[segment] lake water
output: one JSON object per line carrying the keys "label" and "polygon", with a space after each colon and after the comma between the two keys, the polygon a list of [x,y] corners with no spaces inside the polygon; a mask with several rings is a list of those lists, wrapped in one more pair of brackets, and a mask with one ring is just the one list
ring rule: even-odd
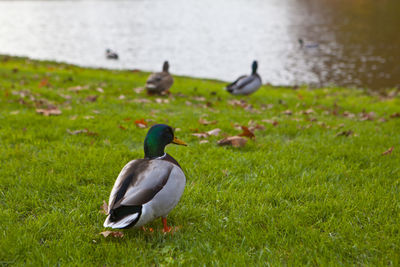
{"label": "lake water", "polygon": [[[375,89],[400,86],[400,0],[194,0],[108,0],[98,1],[56,0],[6,1],[0,0],[0,53],[27,56],[34,58],[62,61],[80,65],[111,68],[138,69],[153,71],[160,70],[163,61],[168,59],[173,74],[222,79],[228,81],[235,79],[239,75],[249,73],[252,59],[258,59],[259,71],[264,83],[279,85],[309,84],[316,86],[335,84],[345,86],[367,87]],[[118,61],[106,60],[104,53],[106,48],[115,49],[121,57]],[[301,49],[298,38],[304,39],[304,45]]]}

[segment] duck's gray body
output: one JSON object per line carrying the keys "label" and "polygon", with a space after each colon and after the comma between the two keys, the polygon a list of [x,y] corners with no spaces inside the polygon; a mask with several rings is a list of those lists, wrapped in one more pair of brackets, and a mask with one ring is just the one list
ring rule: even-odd
{"label": "duck's gray body", "polygon": [[247,95],[252,93],[256,91],[260,88],[262,84],[261,77],[256,73],[249,76],[243,76],[239,77],[236,81],[228,85],[226,88],[227,91],[235,95]]}
{"label": "duck's gray body", "polygon": [[124,166],[119,175],[114,185],[110,195],[108,212],[109,214],[104,223],[104,227],[108,227],[120,229],[122,228],[139,227],[159,217],[166,217],[171,210],[176,206],[180,199],[185,187],[186,179],[184,174],[178,163],[166,153],[163,157],[155,159],[143,159],[133,160]]}
{"label": "duck's gray body", "polygon": [[163,65],[163,71],[154,73],[149,76],[146,82],[146,88],[149,93],[158,94],[168,90],[172,86],[174,81],[173,78],[169,72],[169,64],[166,60]]}
{"label": "duck's gray body", "polygon": [[249,75],[244,75],[239,77],[237,80],[230,84],[225,88],[229,93],[236,95],[248,95],[256,91],[261,87],[262,83],[261,78],[257,72],[256,73],[257,69],[258,66],[257,61],[254,61],[252,65],[252,74],[248,76]]}

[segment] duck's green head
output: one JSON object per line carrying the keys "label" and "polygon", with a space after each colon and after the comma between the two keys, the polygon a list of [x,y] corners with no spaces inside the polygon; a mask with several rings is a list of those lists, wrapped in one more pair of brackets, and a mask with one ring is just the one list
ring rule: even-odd
{"label": "duck's green head", "polygon": [[148,132],[144,141],[144,146],[145,158],[155,158],[160,157],[164,155],[164,150],[165,146],[171,143],[187,146],[184,142],[176,138],[174,135],[173,129],[169,126],[164,124],[156,124],[150,128]]}
{"label": "duck's green head", "polygon": [[252,64],[252,74],[255,74],[257,72],[258,64],[256,60],[254,60]]}

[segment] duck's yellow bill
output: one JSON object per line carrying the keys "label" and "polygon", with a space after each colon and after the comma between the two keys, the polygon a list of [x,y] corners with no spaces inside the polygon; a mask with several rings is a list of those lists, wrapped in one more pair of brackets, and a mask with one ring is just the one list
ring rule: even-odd
{"label": "duck's yellow bill", "polygon": [[184,141],[177,139],[179,138],[174,137],[173,141],[171,142],[178,145],[182,145],[187,146],[187,145]]}

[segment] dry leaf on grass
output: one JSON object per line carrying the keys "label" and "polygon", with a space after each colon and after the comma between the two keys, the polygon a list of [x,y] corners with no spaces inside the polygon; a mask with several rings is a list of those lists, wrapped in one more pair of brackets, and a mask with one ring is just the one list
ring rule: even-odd
{"label": "dry leaf on grass", "polygon": [[98,233],[104,236],[104,237],[113,236],[111,237],[122,238],[124,236],[123,232],[117,231],[105,231],[100,233]]}
{"label": "dry leaf on grass", "polygon": [[136,120],[134,121],[136,122],[134,122],[137,127],[142,128],[147,128],[148,124],[143,118],[142,119]]}
{"label": "dry leaf on grass", "polygon": [[243,131],[242,133],[237,136],[243,136],[251,138],[249,139],[254,139],[255,137],[254,133],[250,131],[248,127],[244,126],[241,126],[241,128]]}
{"label": "dry leaf on grass", "polygon": [[50,85],[49,84],[48,78],[43,78],[40,82],[38,87],[40,88],[46,86]]}
{"label": "dry leaf on grass", "polygon": [[104,90],[100,87],[99,86],[96,90],[97,92],[104,93]]}
{"label": "dry leaf on grass", "polygon": [[98,136],[98,133],[89,131],[88,129],[84,129],[72,131],[68,129],[67,128],[67,132],[72,135],[77,135],[83,133],[84,133],[89,136]]}
{"label": "dry leaf on grass", "polygon": [[228,145],[230,145],[234,147],[241,147],[245,146],[245,145],[247,141],[245,138],[238,136],[230,136],[232,137],[227,137],[223,139],[218,141],[217,144],[221,146]]}
{"label": "dry leaf on grass", "polygon": [[290,110],[286,110],[282,112],[283,114],[288,115],[292,115],[292,111]]}
{"label": "dry leaf on grass", "polygon": [[218,136],[221,131],[221,129],[217,128],[212,130],[211,130],[207,132],[205,132],[209,135],[211,135]]}
{"label": "dry leaf on grass", "polygon": [[315,111],[311,108],[308,109],[302,112],[304,115],[307,115],[315,113]]}
{"label": "dry leaf on grass", "polygon": [[211,130],[207,132],[201,133],[193,133],[192,135],[197,137],[200,138],[206,138],[212,135],[217,136],[218,136],[221,130],[222,129],[217,128],[212,130]]}
{"label": "dry leaf on grass", "polygon": [[102,213],[106,215],[108,215],[108,205],[106,201],[104,200],[103,199],[103,203],[100,208],[101,208],[100,213]]}
{"label": "dry leaf on grass", "polygon": [[169,103],[169,100],[167,99],[157,98],[156,97],[155,102],[159,104],[165,103]]}
{"label": "dry leaf on grass", "polygon": [[139,94],[144,91],[144,88],[140,87],[136,88],[133,89],[135,93]]}
{"label": "dry leaf on grass", "polygon": [[86,84],[86,86],[77,86],[68,88],[69,91],[78,92],[83,90],[87,90],[89,88]]}
{"label": "dry leaf on grass", "polygon": [[133,102],[138,103],[149,103],[152,102],[148,99],[134,99]]}
{"label": "dry leaf on grass", "polygon": [[200,144],[209,143],[209,141],[207,140],[203,140],[199,141]]}
{"label": "dry leaf on grass", "polygon": [[356,116],[356,115],[347,111],[344,111],[343,114],[344,117],[353,118]]}
{"label": "dry leaf on grass", "polygon": [[400,116],[400,112],[397,112],[392,114],[389,116],[392,118],[399,118]]}
{"label": "dry leaf on grass", "polygon": [[192,135],[197,137],[200,138],[207,138],[209,135],[206,133],[193,133]]}
{"label": "dry leaf on grass", "polygon": [[199,123],[205,125],[215,124],[218,122],[214,120],[215,121],[207,121],[206,119],[200,118],[199,121]]}
{"label": "dry leaf on grass", "polygon": [[393,146],[386,151],[382,153],[382,155],[386,155],[391,154],[394,148]]}
{"label": "dry leaf on grass", "polygon": [[376,117],[376,113],[374,112],[370,112],[368,113],[364,112],[360,114],[361,120],[362,121],[369,120],[371,121],[375,119]]}
{"label": "dry leaf on grass", "polygon": [[99,95],[89,95],[91,96],[87,96],[85,100],[88,102],[95,102],[97,100],[98,96]]}
{"label": "dry leaf on grass", "polygon": [[336,134],[336,136],[346,136],[347,137],[353,134],[354,132],[351,130],[347,130],[349,131],[343,131]]}
{"label": "dry leaf on grass", "polygon": [[118,127],[123,130],[127,130],[125,129],[127,128],[121,125],[118,126]]}
{"label": "dry leaf on grass", "polygon": [[277,126],[279,123],[279,122],[275,120],[265,119],[261,121],[264,122],[272,124],[273,126]]}
{"label": "dry leaf on grass", "polygon": [[196,97],[192,97],[192,100],[203,102],[206,101],[206,98],[201,96],[194,96]]}
{"label": "dry leaf on grass", "polygon": [[123,96],[122,94],[117,98],[120,100],[122,100],[126,98],[124,94]]}
{"label": "dry leaf on grass", "polygon": [[63,112],[57,108],[55,107],[47,109],[36,109],[36,112],[39,114],[41,114],[45,116],[55,115],[59,115]]}

